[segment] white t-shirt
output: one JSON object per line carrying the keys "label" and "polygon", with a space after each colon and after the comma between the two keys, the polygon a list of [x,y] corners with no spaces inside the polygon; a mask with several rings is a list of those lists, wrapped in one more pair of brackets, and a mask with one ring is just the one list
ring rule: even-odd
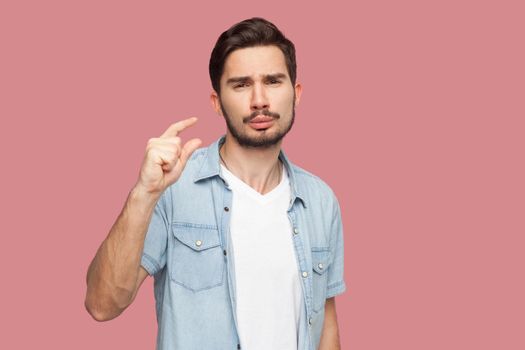
{"label": "white t-shirt", "polygon": [[281,182],[271,191],[262,195],[242,181],[221,165],[223,175],[233,193],[230,228],[235,266],[237,308],[236,312],[241,348],[245,350],[266,350],[270,349],[289,350],[297,350],[297,335],[299,318],[302,305],[302,287],[293,242],[291,225],[287,213],[291,195],[288,177],[284,166]]}

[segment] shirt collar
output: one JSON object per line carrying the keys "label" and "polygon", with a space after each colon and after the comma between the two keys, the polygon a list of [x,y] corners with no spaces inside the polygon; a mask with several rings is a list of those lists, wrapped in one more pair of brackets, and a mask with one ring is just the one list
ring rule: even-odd
{"label": "shirt collar", "polygon": [[[208,146],[203,163],[196,175],[194,179],[195,183],[205,179],[211,178],[215,176],[218,176],[222,178],[220,170],[220,159],[219,152],[220,146],[225,142],[225,134],[216,141]],[[304,207],[306,208],[306,201],[301,188],[296,181],[296,173],[293,165],[285,154],[281,149],[279,154],[279,158],[284,165],[287,171],[290,183],[291,193],[291,203],[293,204],[297,199],[301,201]]]}

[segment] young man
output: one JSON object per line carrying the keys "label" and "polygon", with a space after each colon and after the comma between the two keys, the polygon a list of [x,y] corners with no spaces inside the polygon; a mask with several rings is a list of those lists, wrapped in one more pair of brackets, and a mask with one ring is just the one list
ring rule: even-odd
{"label": "young man", "polygon": [[214,110],[226,120],[227,134],[208,147],[199,149],[200,139],[192,139],[183,144],[179,134],[197,121],[195,117],[172,124],[160,137],[150,139],[137,183],[131,191],[122,211],[88,269],[86,308],[95,319],[101,321],[114,318],[132,303],[141,284],[148,275],[153,275],[158,325],[157,349],[299,349],[340,349],[334,297],[346,290],[343,275],[343,235],[339,205],[332,191],[320,179],[292,164],[281,150],[282,139],[292,126],[303,87],[296,82],[295,46],[271,23],[261,18],[253,18],[236,24],[220,36],[211,55],[209,68],[213,89],[211,99]]}

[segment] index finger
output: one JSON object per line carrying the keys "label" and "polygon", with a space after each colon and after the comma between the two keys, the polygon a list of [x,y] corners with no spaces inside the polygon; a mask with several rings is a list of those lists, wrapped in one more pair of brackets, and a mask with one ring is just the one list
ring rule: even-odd
{"label": "index finger", "polygon": [[191,126],[196,123],[197,119],[197,117],[190,117],[192,118],[185,119],[178,122],[176,122],[170,125],[166,131],[160,136],[161,138],[166,137],[173,137],[178,135],[178,133],[182,131],[188,127]]}

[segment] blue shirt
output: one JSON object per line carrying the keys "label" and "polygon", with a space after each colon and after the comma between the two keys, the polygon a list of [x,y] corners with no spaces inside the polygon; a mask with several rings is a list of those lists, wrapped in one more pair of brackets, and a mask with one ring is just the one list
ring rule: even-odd
{"label": "blue shirt", "polygon": [[[154,289],[158,327],[157,350],[216,349],[240,349],[236,323],[236,302],[234,265],[229,227],[232,193],[221,174],[220,168],[219,147],[224,141],[224,136],[206,148],[195,150],[179,179],[164,191],[155,208],[145,239],[141,264],[154,278]],[[343,277],[344,263],[344,244],[340,209],[334,193],[322,180],[291,163],[281,150],[279,156],[289,174],[291,197],[288,214],[293,232],[293,242],[302,283],[304,303],[299,322],[298,350],[316,350],[319,344],[323,325],[325,300],[344,292],[346,288]]]}

